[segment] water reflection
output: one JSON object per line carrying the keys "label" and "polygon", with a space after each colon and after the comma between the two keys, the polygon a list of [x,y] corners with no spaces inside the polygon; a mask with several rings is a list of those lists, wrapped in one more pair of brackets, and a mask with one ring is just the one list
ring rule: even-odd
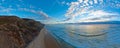
{"label": "water reflection", "polygon": [[110,25],[66,25],[65,27],[68,33],[70,32],[78,34],[91,35],[95,35],[105,33],[104,31],[108,29]]}
{"label": "water reflection", "polygon": [[[98,45],[102,44],[107,44],[106,39],[107,41],[106,36],[106,34],[100,36],[88,37],[80,36],[81,34],[84,35],[96,35],[104,33],[107,33],[103,31],[106,30],[109,28],[109,25],[66,25],[65,28],[67,31],[66,33],[69,34],[67,35],[75,39],[72,40],[80,42],[78,43],[79,45],[84,47],[87,46],[93,48],[94,47],[98,47]],[[106,45],[106,46],[107,46],[108,45]]]}
{"label": "water reflection", "polygon": [[[58,26],[55,25],[51,32],[52,33],[56,34],[54,35],[59,35],[59,36],[56,37],[60,39],[57,41],[59,41],[61,45],[66,45],[61,47],[65,48],[63,47],[68,48],[115,48],[113,47],[119,48],[120,46],[120,37],[119,39],[120,35],[120,25],[116,25],[102,24],[104,25],[100,24],[102,25],[56,25]],[[107,33],[102,35],[96,36],[91,36],[93,37],[89,36],[91,37],[87,36],[81,36],[81,34],[84,35],[93,35],[102,34],[103,33]],[[75,47],[70,47],[73,46]],[[60,35],[58,34],[62,34]]]}
{"label": "water reflection", "polygon": [[73,34],[76,30],[74,25],[69,25],[71,26],[67,25],[66,24],[65,28],[67,35],[68,33],[70,37],[73,37],[75,35]]}

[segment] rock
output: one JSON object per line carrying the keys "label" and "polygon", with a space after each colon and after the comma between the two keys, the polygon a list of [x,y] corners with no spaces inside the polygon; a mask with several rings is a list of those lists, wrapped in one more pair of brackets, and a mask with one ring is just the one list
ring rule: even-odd
{"label": "rock", "polygon": [[23,18],[22,20],[21,18],[14,16],[0,16],[0,48],[24,48],[38,35],[40,31],[44,26],[44,25],[37,21],[30,19]]}

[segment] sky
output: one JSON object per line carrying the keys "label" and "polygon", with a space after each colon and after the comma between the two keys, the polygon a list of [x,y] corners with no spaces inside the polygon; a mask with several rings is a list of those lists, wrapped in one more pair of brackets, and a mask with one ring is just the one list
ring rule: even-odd
{"label": "sky", "polygon": [[48,24],[64,23],[73,23],[88,22],[94,22],[109,21],[120,21],[120,0],[0,0],[0,15],[13,15],[23,18],[27,18],[34,19],[43,23]]}

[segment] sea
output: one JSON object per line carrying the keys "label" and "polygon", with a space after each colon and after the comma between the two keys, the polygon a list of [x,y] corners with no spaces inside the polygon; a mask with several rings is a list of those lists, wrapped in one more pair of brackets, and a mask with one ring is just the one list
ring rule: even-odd
{"label": "sea", "polygon": [[48,24],[50,25],[46,25],[45,27],[48,31],[56,40],[60,46],[62,48],[120,48],[120,24]]}

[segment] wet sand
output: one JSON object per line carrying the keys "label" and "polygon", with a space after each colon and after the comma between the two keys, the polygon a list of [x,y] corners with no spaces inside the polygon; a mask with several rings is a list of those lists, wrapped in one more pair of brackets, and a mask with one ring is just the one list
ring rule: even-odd
{"label": "wet sand", "polygon": [[40,35],[39,33],[38,37],[34,38],[36,39],[34,40],[29,44],[27,48],[60,48],[59,44],[57,42],[53,36],[51,36],[51,34],[44,28],[40,31]]}
{"label": "wet sand", "polygon": [[60,46],[53,36],[47,31],[46,30],[45,39],[45,44],[46,48],[60,48]]}

